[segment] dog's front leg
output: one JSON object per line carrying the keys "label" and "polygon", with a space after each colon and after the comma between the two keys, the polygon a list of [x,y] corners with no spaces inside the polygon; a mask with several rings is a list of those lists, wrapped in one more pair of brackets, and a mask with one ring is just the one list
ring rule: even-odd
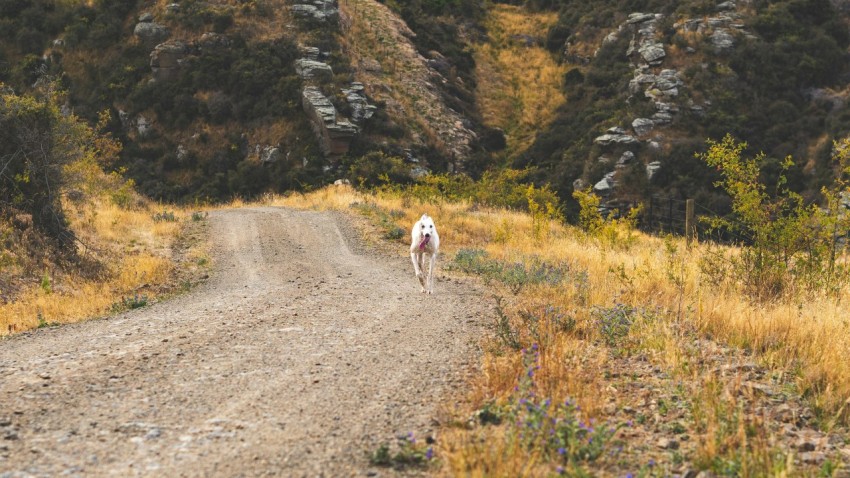
{"label": "dog's front leg", "polygon": [[432,295],[433,291],[433,286],[435,269],[437,257],[437,253],[435,252],[430,255],[429,268],[427,282],[427,293]]}
{"label": "dog's front leg", "polygon": [[422,271],[420,264],[422,257],[422,253],[415,252],[411,252],[411,258],[414,268],[416,276],[419,281],[422,288],[422,292],[425,292],[426,288],[425,278]]}

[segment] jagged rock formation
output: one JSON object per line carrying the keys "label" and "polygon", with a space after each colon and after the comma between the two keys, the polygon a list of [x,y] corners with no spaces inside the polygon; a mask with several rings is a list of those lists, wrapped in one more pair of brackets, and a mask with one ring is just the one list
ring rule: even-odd
{"label": "jagged rock formation", "polygon": [[320,140],[320,148],[326,157],[337,157],[347,153],[351,141],[359,131],[355,125],[345,119],[338,119],[336,109],[318,88],[313,86],[306,86],[302,94],[303,107],[311,121],[314,131]]}
{"label": "jagged rock formation", "polygon": [[[352,110],[351,120],[342,118],[330,99],[324,95],[318,86],[332,84],[334,76],[331,66],[319,60],[324,56],[318,47],[302,46],[300,50],[303,56],[295,61],[295,70],[305,84],[302,94],[302,105],[311,123],[312,128],[318,139],[320,148],[325,156],[332,159],[340,157],[348,152],[351,140],[361,131],[357,125],[372,117],[377,107],[369,104],[362,84],[356,82],[341,91]],[[298,17],[327,22],[338,22],[338,8],[335,0],[316,0],[310,4],[298,4],[291,7],[294,14]]]}
{"label": "jagged rock formation", "polygon": [[[631,149],[638,147],[645,140],[650,149],[657,150],[661,148],[661,137],[652,137],[656,128],[673,124],[682,107],[678,104],[681,89],[686,88],[680,72],[672,68],[663,68],[667,53],[657,26],[664,18],[663,14],[649,13],[632,13],[624,23],[605,37],[604,43],[614,42],[624,34],[632,34],[626,53],[634,69],[634,78],[629,82],[628,91],[633,96],[641,95],[651,101],[656,111],[651,117],[635,117],[629,124],[634,135],[628,134],[624,128],[618,127],[610,128],[606,133],[594,139],[594,144],[608,148],[626,148],[627,158],[621,157],[616,168],[621,169],[636,156]],[[681,19],[672,25],[680,35],[705,38],[718,54],[735,47],[735,35],[747,35],[735,2],[727,1],[716,6],[717,15],[700,18]],[[598,194],[606,195],[612,192],[616,185],[616,170],[609,172],[593,186]],[[687,105],[682,105],[689,114],[703,115],[711,102],[705,101],[701,106],[688,99]],[[663,166],[658,160],[645,163],[646,175],[650,180]]]}

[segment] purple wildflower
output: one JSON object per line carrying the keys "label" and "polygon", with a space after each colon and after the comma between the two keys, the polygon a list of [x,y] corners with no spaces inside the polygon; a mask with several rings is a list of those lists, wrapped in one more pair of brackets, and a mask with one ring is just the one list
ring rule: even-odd
{"label": "purple wildflower", "polygon": [[433,448],[431,447],[429,447],[426,452],[425,456],[426,460],[430,460],[432,459],[434,455]]}

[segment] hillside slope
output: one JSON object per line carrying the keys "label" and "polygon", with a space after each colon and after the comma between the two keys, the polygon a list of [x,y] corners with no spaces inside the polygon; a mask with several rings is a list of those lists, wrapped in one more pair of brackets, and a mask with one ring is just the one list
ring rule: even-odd
{"label": "hillside slope", "polygon": [[780,1],[698,2],[551,2],[560,12],[560,20],[549,32],[547,44],[569,67],[564,86],[567,102],[551,126],[540,132],[535,143],[514,165],[539,167],[539,180],[551,181],[563,198],[575,189],[590,187],[613,202],[643,202],[652,194],[667,194],[679,197],[696,197],[701,204],[720,213],[728,212],[728,202],[712,190],[715,173],[694,158],[694,153],[706,150],[705,138],[718,139],[729,133],[750,144],[752,155],[764,150],[767,175],[774,177],[781,159],[790,154],[796,161],[789,186],[814,200],[821,186],[835,175],[831,162],[832,141],[847,136],[850,126],[847,102],[849,36],[846,15],[840,4],[822,0],[784,0]]}

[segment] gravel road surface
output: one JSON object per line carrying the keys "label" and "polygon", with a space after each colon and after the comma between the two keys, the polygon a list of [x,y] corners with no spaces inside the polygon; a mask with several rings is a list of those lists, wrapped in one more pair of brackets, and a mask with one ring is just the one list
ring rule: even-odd
{"label": "gravel road surface", "polygon": [[422,295],[403,246],[394,254],[364,247],[350,217],[335,213],[298,211],[270,207],[216,211],[208,218],[214,270],[208,282],[178,298],[100,320],[34,331],[0,341],[0,476],[395,476],[396,471],[371,467],[365,454],[398,435],[414,431],[421,439],[433,431],[439,403],[461,387],[478,358],[476,345],[492,312],[490,299],[470,281],[439,275],[433,296]]}

